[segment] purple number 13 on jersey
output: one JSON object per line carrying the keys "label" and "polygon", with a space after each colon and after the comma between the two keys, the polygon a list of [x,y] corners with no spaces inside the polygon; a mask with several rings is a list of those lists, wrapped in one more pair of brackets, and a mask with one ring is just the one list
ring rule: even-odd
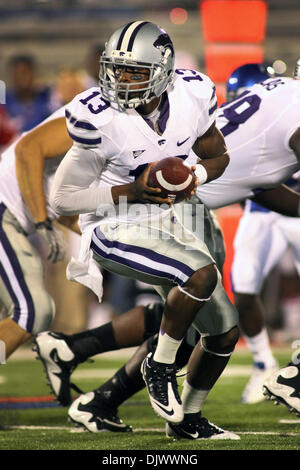
{"label": "purple number 13 on jersey", "polygon": [[236,130],[239,126],[239,125],[244,123],[259,109],[261,101],[260,97],[256,95],[245,96],[241,100],[241,95],[229,104],[224,106],[223,111],[224,116],[230,121],[222,128],[220,129],[222,133],[225,137]]}
{"label": "purple number 13 on jersey", "polygon": [[92,103],[89,103],[92,100],[97,96],[101,94],[99,93],[101,92],[95,91],[94,92],[85,98],[80,100],[80,102],[85,105],[89,104],[88,105],[88,108],[92,114],[98,114],[102,111],[106,109],[110,106],[109,102],[108,102],[101,97],[100,98],[100,103],[101,101],[105,104],[99,104],[95,107]]}

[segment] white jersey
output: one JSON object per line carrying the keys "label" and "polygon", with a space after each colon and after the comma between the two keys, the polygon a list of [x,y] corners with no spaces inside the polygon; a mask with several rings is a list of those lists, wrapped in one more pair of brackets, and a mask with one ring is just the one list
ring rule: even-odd
{"label": "white jersey", "polygon": [[[2,160],[0,163],[0,199],[15,217],[28,235],[35,231],[34,223],[31,215],[26,205],[23,200],[18,183],[16,174],[15,155],[15,148],[18,142],[27,133],[23,133],[17,141],[12,144],[2,155]],[[49,159],[45,161],[45,165],[43,177],[47,209],[48,214],[51,219],[57,218],[58,216],[51,207],[48,200],[51,184],[56,170],[63,157],[63,156],[53,159]],[[39,126],[48,121],[59,118],[64,117],[65,113],[65,107],[62,107],[42,122]]]}
{"label": "white jersey", "polygon": [[[78,95],[67,107],[66,114],[69,133],[75,144],[92,149],[99,163],[96,184],[111,186],[120,185],[133,182],[142,172],[150,162],[157,161],[169,156],[176,156],[186,160],[196,139],[204,134],[215,121],[217,103],[214,85],[206,75],[195,71],[187,70],[176,70],[174,84],[162,96],[159,116],[156,123],[160,132],[154,130],[149,120],[141,116],[134,108],[122,113],[111,108],[108,102],[103,99],[99,88],[93,88]],[[94,214],[81,214],[80,221],[81,229],[93,222],[99,221],[99,217]],[[86,160],[79,153],[81,172],[85,171]],[[140,217],[132,211],[131,221],[135,220]],[[97,162],[93,162],[94,166],[97,170]]]}
{"label": "white jersey", "polygon": [[230,158],[230,163],[221,177],[197,188],[197,195],[209,208],[214,209],[231,204],[252,196],[264,189],[268,189],[283,183],[294,173],[299,170],[300,166],[295,154],[289,146],[289,139],[300,125],[300,81],[287,78],[270,78],[261,84],[257,84],[244,92],[236,99],[219,108],[217,114],[217,126],[224,135]]}

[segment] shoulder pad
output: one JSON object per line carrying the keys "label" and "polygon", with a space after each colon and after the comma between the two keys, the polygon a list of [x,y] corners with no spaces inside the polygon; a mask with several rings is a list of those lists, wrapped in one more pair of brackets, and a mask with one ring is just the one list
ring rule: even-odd
{"label": "shoulder pad", "polygon": [[176,69],[175,74],[174,87],[180,84],[185,87],[186,91],[192,94],[197,97],[210,100],[213,93],[215,96],[215,85],[208,76],[200,72],[194,70],[182,69]]}
{"label": "shoulder pad", "polygon": [[200,72],[194,70],[180,69],[176,69],[175,74],[174,87],[184,87],[186,93],[193,96],[197,100],[203,100],[203,107],[208,108],[209,115],[211,115],[216,111],[217,107],[217,103],[216,88],[214,84],[208,76]]}
{"label": "shoulder pad", "polygon": [[113,116],[113,112],[108,101],[103,99],[99,88],[94,87],[79,94],[68,104],[66,106],[65,112],[67,127],[70,137],[76,142],[85,146],[96,146],[100,144],[102,140],[101,133],[102,135],[101,128],[105,125],[110,122]]}

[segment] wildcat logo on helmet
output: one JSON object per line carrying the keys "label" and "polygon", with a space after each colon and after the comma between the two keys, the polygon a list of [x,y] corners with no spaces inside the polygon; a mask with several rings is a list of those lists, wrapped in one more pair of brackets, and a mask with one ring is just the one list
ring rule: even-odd
{"label": "wildcat logo on helmet", "polygon": [[172,55],[174,55],[174,48],[169,36],[168,37],[167,33],[163,33],[165,34],[161,34],[158,38],[153,44],[156,48],[162,47],[166,49],[168,48],[171,49]]}

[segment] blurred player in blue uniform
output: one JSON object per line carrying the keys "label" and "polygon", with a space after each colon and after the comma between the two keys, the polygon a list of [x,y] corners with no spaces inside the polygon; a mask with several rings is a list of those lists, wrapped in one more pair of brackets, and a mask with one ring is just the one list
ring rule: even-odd
{"label": "blurred player in blue uniform", "polygon": [[[244,209],[244,213],[240,221],[234,242],[235,253],[232,267],[231,276],[236,305],[240,315],[240,324],[247,345],[253,356],[253,371],[250,379],[242,395],[242,403],[255,403],[264,400],[262,384],[272,372],[278,368],[277,362],[272,353],[265,324],[263,306],[259,296],[264,281],[272,269],[279,261],[281,257],[288,247],[292,248],[296,269],[300,273],[300,221],[294,218],[286,217],[271,211],[251,200],[247,200]],[[234,99],[254,84],[264,81],[272,76],[272,68],[263,64],[246,64],[235,70],[230,77],[227,83],[227,99]],[[284,183],[295,190],[299,190],[299,185],[297,175],[293,175]]]}

